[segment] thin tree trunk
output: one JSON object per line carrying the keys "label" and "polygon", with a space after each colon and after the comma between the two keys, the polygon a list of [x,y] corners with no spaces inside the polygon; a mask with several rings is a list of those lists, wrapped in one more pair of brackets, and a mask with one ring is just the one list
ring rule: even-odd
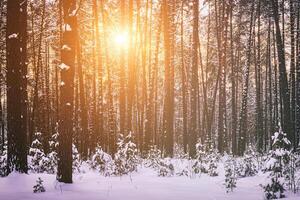
{"label": "thin tree trunk", "polygon": [[300,132],[300,7],[298,2],[297,19],[297,34],[296,51],[298,55],[297,57],[296,72],[296,118],[296,130],[297,142],[296,140],[297,145],[299,144]]}
{"label": "thin tree trunk", "polygon": [[94,6],[95,26],[96,32],[95,30],[96,42],[97,61],[98,67],[98,98],[99,96],[98,103],[98,115],[97,113],[98,118],[99,118],[97,123],[98,125],[98,134],[96,135],[99,135],[97,141],[100,141],[100,145],[104,146],[103,145],[103,137],[104,133],[103,124],[103,71],[102,60],[101,47],[101,43],[99,29],[99,21],[100,23],[98,12],[98,8],[97,1],[95,0],[93,2]]}
{"label": "thin tree trunk", "polygon": [[193,29],[192,50],[192,59],[191,90],[191,105],[190,103],[191,109],[190,127],[189,144],[189,153],[190,157],[195,157],[196,155],[197,130],[197,110],[198,86],[198,45],[199,41],[198,32],[198,28],[199,8],[199,4],[198,0],[194,0],[193,3]]}
{"label": "thin tree trunk", "polygon": [[258,20],[257,45],[257,63],[255,72],[255,76],[256,82],[255,80],[256,86],[256,124],[257,142],[257,149],[261,154],[263,147],[263,115],[261,99],[261,46],[260,48],[261,42],[260,36],[261,18],[260,14],[261,12],[261,1],[259,0],[258,6],[257,10],[258,9],[257,14]]}
{"label": "thin tree trunk", "polygon": [[186,89],[186,74],[184,58],[184,33],[183,29],[184,17],[184,12],[183,6],[184,8],[184,3],[182,0],[181,11],[181,71],[182,97],[182,106],[183,124],[183,140],[184,152],[187,153],[188,151],[188,141],[187,122],[187,108]]}
{"label": "thin tree trunk", "polygon": [[163,11],[162,18],[164,30],[164,34],[165,66],[165,94],[164,101],[163,132],[165,139],[165,155],[169,157],[173,156],[174,135],[173,124],[173,114],[172,98],[173,98],[172,94],[172,90],[173,90],[171,80],[174,77],[171,77],[171,70],[172,66],[171,57],[171,35],[170,30],[171,30],[169,17],[170,19],[170,9],[168,4],[169,2],[165,0],[162,1]]}
{"label": "thin tree trunk", "polygon": [[237,155],[237,135],[236,137],[237,129],[237,116],[236,111],[237,113],[236,102],[236,81],[235,83],[236,77],[236,73],[234,57],[233,49],[234,51],[233,33],[233,4],[231,1],[230,6],[230,45],[231,53],[230,51],[231,59],[230,58],[231,65],[231,108],[232,122],[231,133],[232,147],[232,151],[233,155]]}
{"label": "thin tree trunk", "polygon": [[80,149],[79,149],[84,160],[85,159],[86,159],[88,155],[88,146],[89,142],[88,131],[88,115],[86,103],[85,87],[84,80],[84,73],[82,67],[82,62],[81,53],[82,55],[81,48],[81,42],[78,30],[77,31],[77,39],[76,50],[77,64],[77,68],[79,83],[80,106],[80,111],[81,129],[79,135],[80,145]]}
{"label": "thin tree trunk", "polygon": [[[295,118],[296,106],[296,85],[295,78],[296,80],[295,71],[295,25],[295,18],[294,1],[292,0],[289,1],[290,5],[290,39],[291,47],[290,51],[291,51],[290,70],[290,85],[291,91],[290,95],[291,103],[291,127],[290,127],[292,135],[293,134],[295,134],[295,130],[296,126],[295,122],[296,122]],[[292,144],[293,144],[294,149],[296,149],[298,144],[297,145],[296,136],[294,136],[295,138]]]}

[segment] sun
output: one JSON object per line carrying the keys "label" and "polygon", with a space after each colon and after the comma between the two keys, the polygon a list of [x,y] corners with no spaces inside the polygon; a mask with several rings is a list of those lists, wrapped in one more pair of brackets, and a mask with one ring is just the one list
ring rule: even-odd
{"label": "sun", "polygon": [[128,40],[128,36],[127,33],[123,32],[125,33],[119,33],[115,34],[114,39],[114,40],[116,44],[117,45],[121,46],[125,46],[126,45]]}

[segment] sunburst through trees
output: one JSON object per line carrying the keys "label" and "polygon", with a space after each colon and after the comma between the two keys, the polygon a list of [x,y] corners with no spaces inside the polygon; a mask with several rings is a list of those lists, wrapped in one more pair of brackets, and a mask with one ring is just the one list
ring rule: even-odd
{"label": "sunburst through trees", "polygon": [[[273,133],[279,130],[280,134],[291,142],[283,148],[295,152],[299,150],[300,126],[300,3],[296,0],[256,0],[250,1],[230,0],[64,0],[1,0],[0,5],[0,98],[0,152],[7,157],[7,166],[4,171],[6,175],[15,170],[22,173],[30,172],[30,162],[26,158],[31,144],[38,141],[45,156],[55,151],[50,160],[57,164],[57,180],[71,184],[75,158],[79,157],[85,162],[96,156],[117,162],[121,166],[129,164],[119,158],[125,155],[123,147],[129,147],[134,164],[137,155],[144,159],[152,152],[171,158],[180,152],[190,159],[199,159],[199,151],[208,152],[213,160],[218,160],[216,155],[228,154],[241,157],[251,149],[265,156],[273,147]],[[163,174],[172,174],[171,165],[165,164]],[[235,162],[229,159],[226,171],[232,176],[230,165]],[[236,180],[232,177],[226,177],[230,180]]]}

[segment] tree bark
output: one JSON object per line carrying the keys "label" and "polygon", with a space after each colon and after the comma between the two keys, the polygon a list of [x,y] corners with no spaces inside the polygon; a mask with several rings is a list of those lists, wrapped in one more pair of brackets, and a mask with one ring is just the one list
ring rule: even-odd
{"label": "tree bark", "polygon": [[7,132],[8,142],[8,172],[15,170],[21,173],[27,173],[28,168],[27,163],[27,66],[26,58],[27,22],[26,24],[27,16],[27,1],[16,0],[14,1],[11,0],[7,2],[7,23],[6,42],[7,64]]}
{"label": "tree bark", "polygon": [[60,111],[59,133],[59,147],[58,156],[59,160],[58,165],[58,173],[57,177],[58,181],[66,183],[72,183],[72,143],[73,121],[74,90],[74,75],[75,59],[76,37],[76,16],[77,12],[76,7],[76,0],[62,0],[63,12],[63,18],[64,22],[63,27],[61,58],[62,63],[61,66],[60,102],[60,106],[61,112]]}
{"label": "tree bark", "polygon": [[291,132],[291,128],[290,103],[290,95],[287,76],[285,58],[284,45],[280,29],[279,22],[278,4],[278,0],[272,0],[273,14],[274,19],[275,23],[275,30],[277,49],[277,53],[279,64],[279,80],[280,96],[282,100],[282,128],[285,133],[287,133],[287,137],[294,145],[295,139],[294,133]]}

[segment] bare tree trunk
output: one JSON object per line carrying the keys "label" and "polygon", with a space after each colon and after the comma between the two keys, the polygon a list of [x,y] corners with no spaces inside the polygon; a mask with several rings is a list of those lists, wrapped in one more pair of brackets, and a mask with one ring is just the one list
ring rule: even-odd
{"label": "bare tree trunk", "polygon": [[128,52],[129,50],[128,57],[128,86],[127,95],[128,93],[127,100],[127,131],[129,132],[133,132],[133,104],[135,93],[135,76],[136,78],[135,69],[135,63],[134,58],[135,52],[133,44],[134,46],[133,27],[133,0],[129,0],[129,25],[128,23],[129,29],[129,47]]}
{"label": "bare tree trunk", "polygon": [[27,26],[26,19],[27,21],[27,1],[16,0],[7,2],[7,28],[6,37],[7,69],[7,120],[8,154],[8,172],[15,170],[21,173],[27,173],[28,168],[27,165],[27,66],[26,62]]}
{"label": "bare tree trunk", "polygon": [[172,104],[173,100],[172,91],[173,90],[171,80],[174,77],[171,77],[171,68],[174,66],[171,66],[172,62],[171,61],[171,35],[170,30],[171,30],[169,17],[170,19],[170,9],[168,4],[169,2],[165,0],[162,1],[163,11],[162,18],[164,30],[164,37],[165,59],[165,87],[164,108],[164,114],[163,118],[164,118],[163,132],[165,139],[165,155],[169,157],[173,156],[174,135],[173,124],[173,119],[174,109]]}
{"label": "bare tree trunk", "polygon": [[197,0],[193,1],[193,24],[192,55],[192,59],[191,90],[191,105],[190,103],[191,109],[190,125],[189,146],[189,153],[190,157],[194,157],[196,156],[196,152],[197,132],[198,132],[197,127],[197,111],[198,85],[198,46],[199,40],[198,33],[198,29],[199,7],[199,2],[200,1]]}
{"label": "bare tree trunk", "polygon": [[97,115],[99,119],[96,120],[98,120],[97,124],[98,124],[98,135],[97,141],[100,141],[100,145],[104,146],[103,145],[103,136],[104,132],[103,127],[103,71],[102,60],[101,47],[101,43],[99,29],[99,21],[100,23],[98,12],[98,8],[97,1],[95,0],[93,2],[94,6],[95,20],[95,26],[96,32],[95,30],[96,42],[97,61],[98,69],[98,97],[99,95],[98,104],[98,113]]}
{"label": "bare tree trunk", "polygon": [[88,115],[86,103],[85,87],[84,82],[84,73],[82,68],[82,64],[81,53],[82,55],[81,48],[81,42],[78,30],[77,31],[76,35],[77,39],[76,49],[77,63],[77,68],[79,85],[80,105],[80,111],[81,129],[79,135],[80,145],[80,149],[79,149],[83,158],[86,159],[88,155],[88,146],[89,142],[88,131]]}
{"label": "bare tree trunk", "polygon": [[[119,77],[120,81],[119,102],[119,110],[120,118],[119,116],[120,124],[120,133],[123,134],[124,134],[125,127],[126,113],[126,103],[125,84],[125,64],[124,66],[125,60],[125,51],[124,46],[121,46],[120,49],[120,73]],[[121,32],[124,34],[123,32],[125,31],[125,0],[124,0],[122,1],[121,2],[121,13],[120,17],[121,17],[120,21]]]}
{"label": "bare tree trunk", "polygon": [[[145,128],[145,139],[144,148],[145,152],[149,151],[150,148],[148,148],[154,144],[154,140],[153,133],[154,132],[153,125],[154,102],[154,98],[155,90],[154,86],[155,82],[155,74],[157,66],[153,65],[152,66],[151,57],[151,52],[149,49],[149,92],[146,109]],[[150,30],[149,38],[151,35],[151,20],[150,23]],[[160,35],[160,33],[161,29],[159,28],[158,33],[156,33]],[[152,1],[150,7],[152,14]],[[161,22],[160,18],[159,20],[158,18],[159,24],[161,23]],[[149,42],[151,45],[150,41]],[[161,27],[160,25],[159,26],[160,27]]]}
{"label": "bare tree trunk", "polygon": [[61,52],[61,60],[62,62],[61,67],[60,102],[61,114],[60,112],[59,133],[59,148],[58,155],[59,159],[58,166],[58,173],[57,177],[58,181],[66,183],[72,183],[72,143],[73,121],[74,88],[74,79],[75,57],[76,39],[75,41],[76,35],[77,24],[76,17],[77,13],[76,8],[76,1],[72,0],[63,0],[62,4],[63,6],[63,20],[64,18],[62,41],[63,44]]}
{"label": "bare tree trunk", "polygon": [[262,152],[263,146],[263,113],[261,99],[262,99],[261,92],[261,46],[260,48],[261,43],[260,34],[261,34],[260,30],[261,24],[261,15],[260,17],[261,9],[261,1],[259,0],[258,7],[257,15],[258,19],[258,24],[257,41],[258,39],[257,46],[257,63],[255,72],[256,94],[256,123],[257,143],[257,148],[259,152]]}
{"label": "bare tree trunk", "polygon": [[186,95],[187,91],[186,86],[186,74],[184,56],[184,33],[183,29],[184,17],[184,12],[183,6],[184,8],[184,3],[182,0],[181,11],[181,81],[182,87],[182,106],[183,124],[183,140],[184,152],[187,153],[188,151],[188,140],[187,121],[187,100]]}
{"label": "bare tree trunk", "polygon": [[238,154],[241,156],[243,155],[246,148],[247,139],[247,124],[248,116],[247,109],[249,82],[249,78],[251,59],[252,37],[254,16],[253,17],[254,8],[254,4],[256,3],[253,2],[251,10],[250,24],[249,31],[249,36],[247,50],[247,60],[245,76],[244,83],[242,98],[240,118],[239,128],[238,132],[239,136],[238,150]]}
{"label": "bare tree trunk", "polygon": [[231,57],[230,61],[231,63],[231,112],[232,120],[231,135],[232,147],[232,151],[233,155],[237,155],[237,135],[236,137],[237,131],[237,117],[236,94],[236,73],[234,56],[233,49],[234,51],[233,40],[233,4],[231,1],[230,6],[230,45],[231,53],[230,51]]}
{"label": "bare tree trunk", "polygon": [[217,27],[218,46],[219,68],[221,68],[220,80],[219,85],[219,113],[218,120],[218,152],[223,153],[226,148],[225,146],[226,144],[226,132],[227,132],[226,127],[226,70],[227,64],[226,59],[227,43],[228,21],[228,11],[226,3],[223,1],[219,9],[217,3],[215,8],[219,10],[218,18],[216,19]]}
{"label": "bare tree trunk", "polygon": [[[292,135],[293,134],[295,134],[296,123],[295,117],[296,107],[296,85],[295,78],[296,80],[295,71],[295,25],[295,16],[294,1],[292,0],[289,1],[290,5],[290,39],[291,47],[290,51],[291,51],[290,70],[290,85],[291,91],[290,95],[291,103],[291,127],[290,127]],[[296,149],[298,145],[296,137],[296,135],[293,137],[295,137],[295,138],[292,144],[293,144],[294,149]]]}
{"label": "bare tree trunk", "polygon": [[296,122],[296,132],[297,142],[296,140],[297,145],[299,144],[300,132],[300,5],[298,2],[297,19],[297,35],[296,50],[298,57],[297,55],[296,73],[296,110],[296,114],[295,118]]}
{"label": "bare tree trunk", "polygon": [[282,101],[282,120],[283,124],[282,125],[283,131],[287,133],[287,138],[291,141],[293,145],[295,141],[295,138],[294,133],[291,132],[290,109],[290,95],[287,77],[284,48],[284,44],[283,42],[279,24],[278,4],[278,0],[272,0],[273,11],[273,15],[275,23],[277,51],[277,53],[279,64],[279,80],[280,94]]}
{"label": "bare tree trunk", "polygon": [[[43,0],[42,11],[41,21],[40,24],[38,44],[37,61],[35,66],[35,81],[34,90],[33,105],[31,119],[30,135],[32,135],[33,136],[36,131],[41,131],[40,129],[42,125],[41,120],[42,116],[40,116],[41,109],[39,109],[40,107],[39,91],[40,89],[39,84],[40,86],[42,71],[41,73],[43,63],[42,62],[42,42],[44,34],[45,29],[44,24],[45,18],[46,0]],[[42,136],[43,138],[42,143],[44,147],[47,140],[48,141],[44,132]]]}
{"label": "bare tree trunk", "polygon": [[110,67],[109,60],[109,55],[107,50],[107,40],[106,42],[107,35],[106,30],[107,32],[107,18],[104,13],[104,5],[102,0],[100,1],[100,5],[102,16],[103,21],[104,37],[104,45],[106,61],[107,78],[108,86],[107,96],[108,118],[108,130],[109,128],[107,141],[108,143],[108,151],[113,157],[116,152],[116,144],[117,138],[116,140],[115,112],[113,101],[112,90],[112,84]]}

